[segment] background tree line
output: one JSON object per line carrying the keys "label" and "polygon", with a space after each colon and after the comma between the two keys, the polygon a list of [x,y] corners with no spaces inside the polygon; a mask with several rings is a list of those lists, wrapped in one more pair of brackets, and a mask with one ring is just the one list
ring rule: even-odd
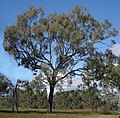
{"label": "background tree line", "polygon": [[[114,110],[118,110],[120,107],[120,96],[119,89],[113,89],[111,91],[111,86],[108,90],[106,94],[106,92],[104,92],[104,88],[100,88],[101,86],[99,82],[93,82],[93,80],[89,78],[88,78],[86,82],[85,80],[82,84],[78,85],[77,89],[68,91],[59,91],[54,94],[53,105],[53,109],[90,109],[93,111],[102,110],[107,112],[111,110],[114,111]],[[17,88],[18,99],[17,100],[18,108],[22,108],[41,109],[46,109],[47,107],[47,93],[46,86],[40,83],[39,79],[38,75],[35,79],[28,83],[30,84],[28,85],[21,84],[19,88]],[[13,93],[10,88],[11,84],[10,80],[9,80],[2,74],[1,73],[0,79],[2,79],[2,85],[6,86],[4,87],[1,86],[1,93],[2,93],[0,97],[0,107],[1,109],[10,108],[12,109],[13,107],[13,103],[16,102],[13,97]],[[116,65],[115,70],[119,71],[118,66],[117,67]],[[24,83],[27,81],[20,81],[21,80],[17,81],[20,83],[22,82]],[[40,86],[36,86],[40,84],[42,85]],[[85,79],[84,77],[81,79]],[[89,85],[88,83],[89,80]]]}

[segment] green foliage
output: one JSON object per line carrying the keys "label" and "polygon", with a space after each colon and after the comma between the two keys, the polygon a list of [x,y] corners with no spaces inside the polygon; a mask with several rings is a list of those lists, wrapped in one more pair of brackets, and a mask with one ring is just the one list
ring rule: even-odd
{"label": "green foliage", "polygon": [[37,108],[41,109],[45,109],[47,105],[46,106],[47,102],[47,94],[43,92],[45,91],[43,91],[40,92],[40,91],[35,92],[31,90],[20,90],[19,93],[19,107],[26,108],[32,108],[39,109]]}
{"label": "green foliage", "polygon": [[83,101],[81,97],[81,93],[77,91],[76,91],[72,90],[74,91],[70,91],[60,92],[56,93],[54,97],[54,108],[57,109],[79,109],[83,108]]}
{"label": "green foliage", "polygon": [[5,98],[0,98],[0,109],[6,109],[11,108],[12,104],[10,103],[12,103],[12,99],[11,98],[7,98],[3,97]]}
{"label": "green foliage", "polygon": [[119,91],[120,93],[120,64],[118,65],[113,67],[111,71],[112,82],[113,86],[117,88]]}
{"label": "green foliage", "polygon": [[[119,84],[120,86],[119,79],[120,79],[119,72],[119,68],[118,57],[113,54],[111,50],[106,50],[106,52],[102,53],[100,53],[96,51],[89,56],[86,60],[85,67],[84,65],[85,70],[82,74],[83,78],[82,79],[84,83],[84,85],[82,85],[88,89],[88,97],[89,95],[87,102],[91,103],[90,107],[92,104],[94,108],[96,103],[97,106],[100,106],[107,112],[112,109],[112,110],[117,109],[118,109],[119,103],[119,99],[117,96],[119,95]],[[118,99],[117,101],[116,96]],[[97,102],[98,100],[98,104]]]}

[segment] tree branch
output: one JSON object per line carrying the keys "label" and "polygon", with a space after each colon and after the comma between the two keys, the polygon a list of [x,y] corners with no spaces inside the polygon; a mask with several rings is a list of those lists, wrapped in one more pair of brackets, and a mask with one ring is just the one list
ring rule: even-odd
{"label": "tree branch", "polygon": [[84,70],[81,68],[77,68],[79,69],[72,70],[66,74],[62,77],[56,80],[56,83],[61,80],[68,76],[70,74],[75,73],[73,72]]}

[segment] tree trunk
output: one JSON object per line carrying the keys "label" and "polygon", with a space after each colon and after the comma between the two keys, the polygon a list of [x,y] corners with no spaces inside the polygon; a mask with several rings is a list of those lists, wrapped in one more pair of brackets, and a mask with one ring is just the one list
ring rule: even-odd
{"label": "tree trunk", "polygon": [[17,86],[16,84],[15,91],[15,101],[16,111],[18,112],[19,111],[18,108],[18,95],[17,90]]}
{"label": "tree trunk", "polygon": [[12,112],[14,112],[14,108],[15,100],[15,91],[13,90],[12,103]]}
{"label": "tree trunk", "polygon": [[18,103],[16,101],[16,108],[17,114],[19,112],[18,107]]}
{"label": "tree trunk", "polygon": [[50,91],[48,101],[48,112],[52,113],[50,112],[52,112],[53,105],[52,107],[53,103],[53,97],[55,85],[51,84],[50,85]]}

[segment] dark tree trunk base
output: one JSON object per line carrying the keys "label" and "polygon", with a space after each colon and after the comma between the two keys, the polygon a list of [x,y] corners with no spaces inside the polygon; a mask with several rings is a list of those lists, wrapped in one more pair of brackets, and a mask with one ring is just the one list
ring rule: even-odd
{"label": "dark tree trunk base", "polygon": [[51,84],[50,85],[50,91],[49,95],[48,104],[47,105],[48,109],[47,109],[49,113],[52,113],[53,103],[53,97],[55,85]]}

